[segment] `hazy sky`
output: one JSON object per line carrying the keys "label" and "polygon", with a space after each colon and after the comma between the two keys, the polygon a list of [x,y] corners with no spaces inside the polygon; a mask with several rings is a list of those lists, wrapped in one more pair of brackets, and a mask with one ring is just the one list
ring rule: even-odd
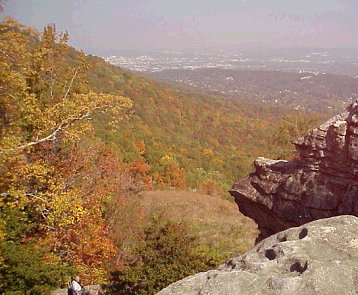
{"label": "hazy sky", "polygon": [[245,47],[335,47],[358,48],[358,0],[7,0],[4,13],[12,16],[24,24],[41,29],[48,23],[55,23],[59,31],[69,30],[72,45],[89,53],[104,54],[122,49],[200,51],[232,50]]}

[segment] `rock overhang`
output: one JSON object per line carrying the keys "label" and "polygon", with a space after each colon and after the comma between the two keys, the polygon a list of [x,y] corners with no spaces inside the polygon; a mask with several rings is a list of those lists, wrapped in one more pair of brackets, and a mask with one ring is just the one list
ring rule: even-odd
{"label": "rock overhang", "polygon": [[245,215],[255,220],[260,230],[258,241],[282,230],[318,219],[347,214],[358,216],[358,102],[354,102],[343,112],[327,121],[317,128],[310,130],[306,136],[297,139],[294,143],[299,159],[293,161],[271,160],[260,157],[254,161],[255,171],[245,178],[237,180],[229,191],[236,201],[241,212]]}

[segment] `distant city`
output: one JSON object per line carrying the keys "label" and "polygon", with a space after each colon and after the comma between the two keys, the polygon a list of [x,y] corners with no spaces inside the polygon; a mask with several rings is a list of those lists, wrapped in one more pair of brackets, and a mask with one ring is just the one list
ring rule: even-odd
{"label": "distant city", "polygon": [[137,54],[115,55],[104,58],[111,64],[134,71],[141,72],[160,72],[166,70],[213,68],[231,69],[273,70],[303,73],[318,74],[331,73],[358,77],[358,51],[352,50],[335,49],[329,50],[287,50],[260,52],[255,51],[251,52],[247,50],[243,53],[233,54],[215,53],[195,53],[189,54],[177,52],[160,52],[144,54]]}

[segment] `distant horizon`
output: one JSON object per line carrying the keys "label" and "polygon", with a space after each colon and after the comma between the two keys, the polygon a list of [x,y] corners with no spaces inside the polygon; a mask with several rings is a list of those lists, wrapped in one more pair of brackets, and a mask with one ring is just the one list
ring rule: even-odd
{"label": "distant horizon", "polygon": [[0,15],[10,15],[23,24],[33,27],[40,31],[48,24],[55,23],[58,31],[68,31],[70,36],[70,45],[89,54],[104,56],[122,51],[162,52],[167,51],[177,51],[185,53],[204,52],[224,52],[228,53],[243,50],[291,50],[295,49],[312,50],[358,50],[358,17],[358,0],[302,0],[298,2],[293,0],[199,0],[193,1],[183,0],[179,3],[168,0],[109,0],[105,1],[95,0],[64,0],[60,1],[40,0],[12,0],[5,2],[5,10]]}
{"label": "distant horizon", "polygon": [[198,53],[201,54],[237,54],[249,51],[258,52],[268,53],[268,54],[280,51],[292,52],[293,50],[300,51],[352,51],[358,55],[358,47],[301,47],[297,46],[277,47],[260,46],[254,47],[239,47],[235,49],[213,49],[209,50],[205,49],[200,50],[192,49],[181,49],[183,50],[166,48],[160,49],[161,48],[155,49],[125,48],[113,49],[112,48],[106,49],[101,48],[94,52],[88,52],[82,49],[75,46],[71,43],[71,34],[70,36],[69,44],[78,50],[83,50],[86,54],[90,54],[96,56],[106,57],[120,53],[143,54],[148,54],[169,53],[192,54]]}
{"label": "distant horizon", "polygon": [[304,54],[318,52],[340,53],[353,54],[358,58],[358,48],[330,48],[288,47],[275,48],[263,47],[259,47],[255,48],[239,48],[235,50],[219,50],[205,51],[207,50],[197,51],[184,50],[182,51],[178,50],[160,49],[156,50],[136,49],[113,49],[105,50],[103,54],[97,55],[99,54],[87,53],[92,55],[104,57],[117,56],[119,55],[124,56],[136,56],[166,54],[182,54],[186,55],[197,54],[207,54],[214,55],[218,54],[231,55],[239,54],[254,55],[264,55],[271,56],[271,58],[273,54],[285,53],[286,54]]}

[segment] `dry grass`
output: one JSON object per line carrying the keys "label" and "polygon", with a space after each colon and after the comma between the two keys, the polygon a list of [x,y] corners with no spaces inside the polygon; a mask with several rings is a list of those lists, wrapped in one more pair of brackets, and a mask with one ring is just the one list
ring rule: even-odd
{"label": "dry grass", "polygon": [[144,193],[139,204],[139,209],[144,211],[146,216],[157,213],[162,213],[166,218],[187,224],[192,229],[194,234],[200,237],[201,242],[211,247],[219,248],[223,253],[227,253],[231,256],[240,254],[251,248],[258,233],[254,222],[242,215],[239,211],[236,204],[217,196],[208,195],[200,193],[184,191],[148,191]]}

